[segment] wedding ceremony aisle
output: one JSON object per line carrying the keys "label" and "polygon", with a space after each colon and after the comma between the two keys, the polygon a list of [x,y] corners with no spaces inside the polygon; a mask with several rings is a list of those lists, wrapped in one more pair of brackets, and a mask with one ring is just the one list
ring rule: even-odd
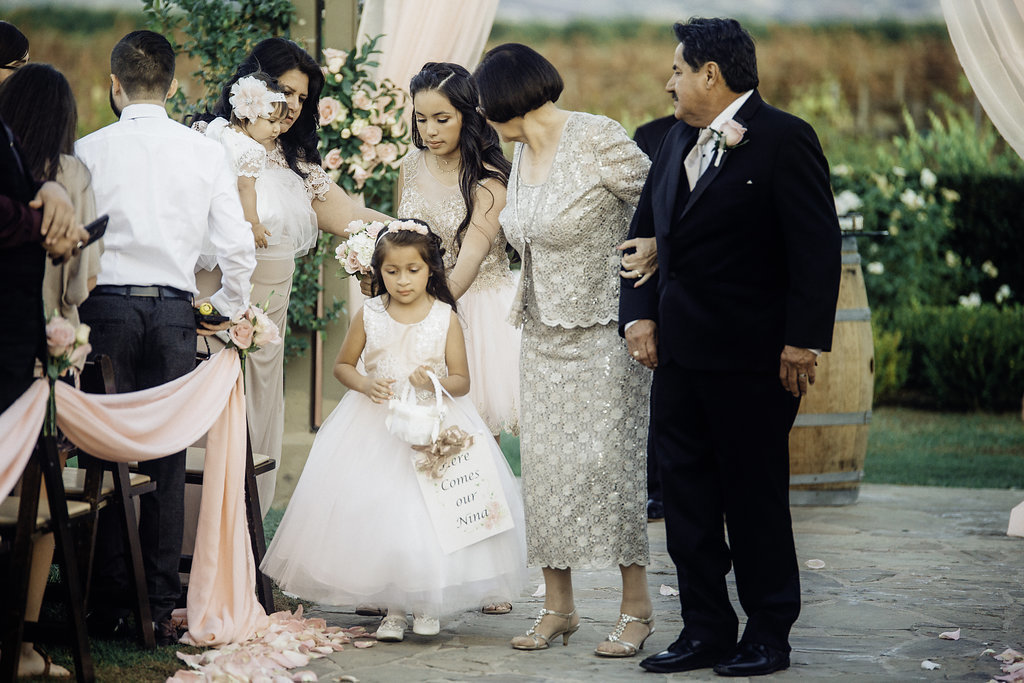
{"label": "wedding ceremony aisle", "polygon": [[[857,504],[843,507],[793,507],[793,516],[801,575],[803,610],[792,632],[792,667],[772,675],[772,681],[985,681],[1005,675],[996,656],[1008,649],[1024,650],[1024,586],[1020,561],[1024,539],[1005,536],[1010,509],[1022,500],[1020,491],[863,485]],[[548,652],[522,653],[509,648],[508,639],[529,625],[543,601],[529,594],[541,583],[539,570],[533,569],[530,588],[514,604],[513,613],[501,617],[469,612],[443,623],[440,635],[426,639],[410,634],[402,643],[378,643],[367,649],[348,648],[312,662],[307,668],[326,681],[349,675],[363,683],[394,681],[597,681],[661,680],[637,667],[637,658],[610,662],[591,653],[618,615],[618,571],[574,572],[582,627],[565,648],[556,643]],[[649,523],[652,560],[648,575],[655,606],[656,630],[642,652],[650,655],[670,645],[682,626],[676,597],[663,594],[676,586],[675,572],[666,551],[664,523]],[[305,615],[325,618],[329,625],[374,629],[378,620],[317,605]],[[721,681],[710,670],[670,675],[670,680]],[[939,637],[960,630],[958,641]]]}

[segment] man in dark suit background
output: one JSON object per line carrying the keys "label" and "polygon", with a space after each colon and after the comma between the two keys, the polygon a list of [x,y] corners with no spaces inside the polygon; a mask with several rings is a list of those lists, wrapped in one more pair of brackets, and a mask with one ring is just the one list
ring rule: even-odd
{"label": "man in dark suit background", "polygon": [[[799,575],[788,503],[788,436],[802,396],[814,381],[816,355],[830,348],[840,273],[840,234],[829,183],[828,167],[813,129],[800,119],[767,105],[759,95],[754,43],[747,32],[732,19],[693,19],[673,26],[679,40],[667,89],[676,101],[675,117],[687,124],[671,127],[656,155],[628,236],[657,238],[658,270],[645,285],[622,284],[619,319],[632,356],[655,371],[652,406],[658,462],[663,485],[669,551],[677,567],[684,629],[669,649],[640,662],[650,672],[675,672],[714,666],[716,673],[732,677],[767,674],[789,666],[789,631],[800,609]],[[737,645],[738,619],[729,599],[725,578],[733,565],[739,599],[748,619]]]}

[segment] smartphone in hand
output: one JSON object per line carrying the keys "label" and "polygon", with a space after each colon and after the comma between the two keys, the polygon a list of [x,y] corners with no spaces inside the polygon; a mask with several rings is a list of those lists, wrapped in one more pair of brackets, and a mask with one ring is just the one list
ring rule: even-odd
{"label": "smartphone in hand", "polygon": [[[84,227],[88,235],[88,239],[78,244],[76,249],[81,249],[92,244],[104,235],[109,221],[109,216],[104,214],[88,224]],[[55,257],[51,259],[53,265],[60,265],[65,261],[64,257]]]}

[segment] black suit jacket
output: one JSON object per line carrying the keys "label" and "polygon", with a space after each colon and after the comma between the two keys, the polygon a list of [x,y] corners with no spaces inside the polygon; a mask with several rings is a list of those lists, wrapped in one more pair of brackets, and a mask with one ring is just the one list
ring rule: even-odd
{"label": "black suit jacket", "polygon": [[639,289],[623,279],[620,300],[620,326],[637,319],[653,319],[659,326],[659,363],[675,362],[686,368],[722,371],[777,372],[783,345],[830,350],[840,273],[840,236],[826,161],[812,127],[801,120],[766,104],[755,90],[734,118],[747,129],[742,146],[726,151],[717,167],[713,160],[691,193],[682,165],[699,131],[684,123],[671,127],[656,155],[628,236],[657,237],[659,269],[655,277]]}
{"label": "black suit jacket", "polygon": [[657,118],[639,126],[636,130],[633,138],[637,145],[649,158],[653,159],[667,133],[678,121],[673,114],[665,117]]}

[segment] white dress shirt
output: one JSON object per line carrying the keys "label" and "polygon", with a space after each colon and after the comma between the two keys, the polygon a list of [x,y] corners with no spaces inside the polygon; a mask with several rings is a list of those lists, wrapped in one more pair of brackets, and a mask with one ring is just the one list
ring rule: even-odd
{"label": "white dress shirt", "polygon": [[90,170],[98,215],[109,214],[97,285],[162,285],[197,294],[194,270],[205,239],[212,245],[223,273],[222,286],[210,299],[219,313],[235,317],[249,305],[250,278],[256,263],[254,241],[243,214],[234,175],[229,171],[221,145],[169,118],[164,107],[152,104],[134,104],[124,107],[120,120],[77,141],[76,154]]}
{"label": "white dress shirt", "polygon": [[[754,90],[748,90],[739,96],[720,113],[711,123],[708,128],[720,132],[723,124],[733,118],[738,111],[751,95]],[[705,144],[701,152],[700,176],[704,173],[712,162],[717,147],[719,143],[719,135],[713,135]]]}

